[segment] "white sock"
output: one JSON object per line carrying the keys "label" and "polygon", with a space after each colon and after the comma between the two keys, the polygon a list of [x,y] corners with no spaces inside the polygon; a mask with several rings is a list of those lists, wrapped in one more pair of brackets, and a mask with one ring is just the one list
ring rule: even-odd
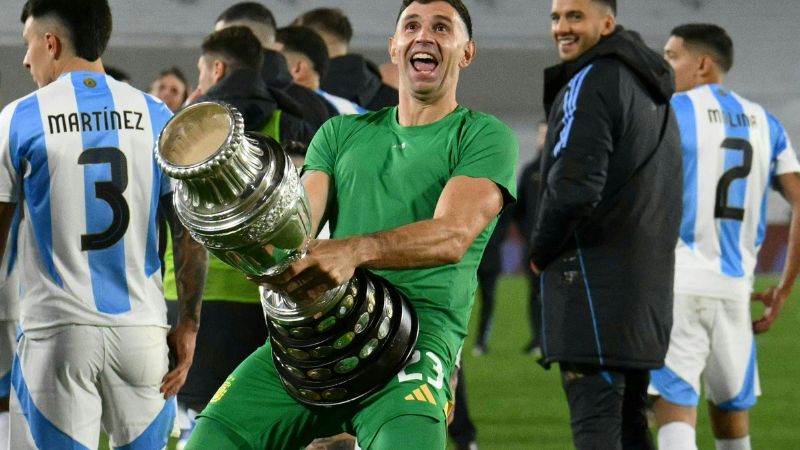
{"label": "white sock", "polygon": [[744,437],[735,439],[716,439],[715,442],[716,450],[751,450],[750,435]]}
{"label": "white sock", "polygon": [[683,422],[678,421],[671,422],[661,427],[658,431],[658,448],[661,450],[697,450],[695,439],[695,429],[690,424]]}
{"label": "white sock", "polygon": [[9,431],[9,412],[5,411],[0,413],[0,450],[8,450],[10,445],[9,438],[10,440]]}

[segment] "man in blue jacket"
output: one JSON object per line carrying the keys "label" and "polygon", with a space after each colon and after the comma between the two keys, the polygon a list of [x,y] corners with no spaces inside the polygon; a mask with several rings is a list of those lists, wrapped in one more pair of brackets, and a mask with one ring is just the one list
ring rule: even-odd
{"label": "man in blue jacket", "polygon": [[675,87],[671,70],[658,54],[646,47],[637,34],[616,25],[616,2],[612,0],[553,0],[550,24],[562,63],[545,71],[545,105],[550,122],[542,162],[542,182],[538,216],[530,248],[531,269],[541,274],[543,311],[542,330],[543,365],[558,362],[570,409],[574,441],[577,448],[654,448],[645,417],[649,369],[662,367],[672,322],[672,291],[674,272],[674,252],[681,216],[681,155],[677,124],[668,104]]}

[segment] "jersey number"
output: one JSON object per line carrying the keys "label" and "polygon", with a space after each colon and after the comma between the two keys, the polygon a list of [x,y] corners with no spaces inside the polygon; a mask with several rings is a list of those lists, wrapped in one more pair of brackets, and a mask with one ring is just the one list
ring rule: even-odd
{"label": "jersey number", "polygon": [[123,237],[129,224],[130,214],[128,205],[123,195],[128,183],[127,174],[127,160],[123,152],[119,149],[110,147],[88,149],[81,153],[78,159],[78,165],[97,164],[109,164],[111,171],[111,181],[95,181],[95,197],[105,202],[112,208],[112,221],[108,228],[102,232],[81,235],[81,251],[105,249],[112,246]]}
{"label": "jersey number", "polygon": [[716,191],[715,218],[730,219],[739,221],[743,221],[744,217],[744,209],[739,207],[729,206],[728,199],[729,190],[731,185],[735,180],[747,177],[752,169],[752,163],[753,151],[752,146],[749,141],[739,138],[726,138],[721,145],[722,149],[726,151],[741,151],[743,158],[742,164],[737,166],[732,167],[725,172],[720,179]]}
{"label": "jersey number", "polygon": [[[427,377],[427,382],[431,384],[436,389],[442,389],[444,382],[443,364],[437,355],[427,350],[426,355],[433,363],[433,369],[436,374],[436,378]],[[423,374],[419,373],[411,373],[405,372],[409,367],[419,362],[421,358],[421,354],[419,350],[415,350],[411,358],[404,368],[398,373],[398,380],[400,383],[410,381],[423,381]]]}

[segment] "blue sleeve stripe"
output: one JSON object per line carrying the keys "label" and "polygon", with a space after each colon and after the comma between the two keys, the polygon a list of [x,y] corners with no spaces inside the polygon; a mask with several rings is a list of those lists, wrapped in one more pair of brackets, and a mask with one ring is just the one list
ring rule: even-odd
{"label": "blue sleeve stripe", "polygon": [[[98,311],[107,314],[121,314],[131,310],[131,306],[127,279],[125,253],[125,238],[106,248],[87,251],[94,303]],[[113,221],[114,213],[108,203],[96,195],[96,183],[109,182],[112,178],[110,163],[84,164],[84,193],[87,234],[98,234],[107,230]],[[105,76],[73,73],[71,77],[78,112],[115,111],[114,101]],[[119,137],[117,132],[106,130],[93,130],[83,129],[82,134],[83,150],[106,147],[119,148]],[[84,80],[90,76],[96,83],[95,87],[84,86]]]}
{"label": "blue sleeve stripe", "polygon": [[575,75],[569,83],[563,102],[564,116],[562,120],[563,126],[559,136],[559,140],[553,151],[553,156],[558,156],[563,148],[567,145],[574,119],[574,114],[577,108],[577,102],[581,87],[586,76],[593,66],[590,64]]}
{"label": "blue sleeve stripe", "polygon": [[[169,180],[162,172],[153,158],[152,188],[151,199],[149,209],[147,243],[146,241],[144,274],[149,277],[161,269],[161,261],[158,254],[158,243],[157,214],[159,203],[161,196],[169,192],[168,187]],[[158,137],[165,124],[169,119],[169,115],[164,113],[164,105],[157,102],[149,95],[143,94],[145,98],[150,116],[154,147],[153,152],[156,150]]]}
{"label": "blue sleeve stripe", "polygon": [[682,222],[680,228],[680,238],[688,247],[693,249],[695,244],[695,231],[697,215],[698,197],[697,147],[698,143],[695,108],[690,97],[684,94],[679,94],[674,96],[671,103],[678,122],[683,150],[683,161],[684,181]]}
{"label": "blue sleeve stripe", "polygon": [[34,441],[37,447],[41,449],[56,449],[89,450],[87,448],[59,429],[45,417],[43,413],[37,409],[23,376],[18,358],[15,356],[13,361],[12,376],[12,383],[23,414],[25,417]]}
{"label": "blue sleeve stripe", "polygon": [[[737,220],[719,218],[719,244],[721,251],[721,269],[724,274],[733,277],[744,277],[744,271],[741,244],[741,238],[742,222]],[[734,117],[741,117],[744,113],[742,105],[729,91],[722,92],[722,88],[717,86],[709,87],[723,111]],[[747,188],[747,178],[740,178],[730,183],[727,199],[728,205],[733,207],[744,208]],[[731,138],[737,138],[749,140],[749,128],[745,126],[731,126],[731,121],[725,121],[725,136]],[[744,155],[741,151],[734,151],[726,150],[724,170],[726,171],[742,164]]]}
{"label": "blue sleeve stripe", "polygon": [[37,96],[33,95],[25,99],[18,104],[10,124],[10,145],[17,157],[16,166],[22,175],[21,160],[27,160],[30,167],[30,173],[23,181],[25,201],[28,205],[29,219],[33,228],[37,246],[45,268],[55,284],[63,288],[63,281],[55,266],[53,255],[53,227],[50,190],[51,184],[47,151],[44,138],[44,130]]}

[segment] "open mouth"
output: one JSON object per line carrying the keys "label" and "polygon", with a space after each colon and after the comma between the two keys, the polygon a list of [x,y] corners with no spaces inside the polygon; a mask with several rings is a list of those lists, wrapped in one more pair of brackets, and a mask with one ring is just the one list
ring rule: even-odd
{"label": "open mouth", "polygon": [[426,73],[431,73],[439,66],[439,62],[435,56],[429,53],[423,52],[413,54],[410,60],[412,66],[417,72]]}
{"label": "open mouth", "polygon": [[567,36],[558,37],[557,41],[558,45],[561,49],[566,50],[571,48],[577,44],[577,37],[571,35]]}

